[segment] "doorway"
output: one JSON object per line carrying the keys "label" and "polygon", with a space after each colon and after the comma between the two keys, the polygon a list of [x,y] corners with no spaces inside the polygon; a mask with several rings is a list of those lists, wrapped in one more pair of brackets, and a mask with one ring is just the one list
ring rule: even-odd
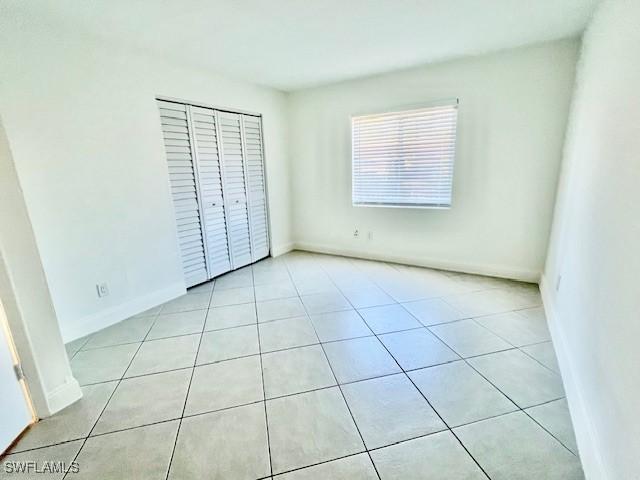
{"label": "doorway", "polygon": [[21,371],[20,364],[9,328],[4,308],[0,299],[0,388],[2,392],[0,396],[0,452],[4,452],[27,427],[34,422],[35,418],[24,379]]}

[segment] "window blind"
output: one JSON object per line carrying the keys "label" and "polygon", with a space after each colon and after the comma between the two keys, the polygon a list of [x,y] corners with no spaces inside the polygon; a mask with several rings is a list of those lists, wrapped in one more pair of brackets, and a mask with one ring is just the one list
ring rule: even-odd
{"label": "window blind", "polygon": [[394,112],[352,117],[352,205],[388,206],[435,207],[447,208],[451,205],[457,122],[457,100],[436,106]]}

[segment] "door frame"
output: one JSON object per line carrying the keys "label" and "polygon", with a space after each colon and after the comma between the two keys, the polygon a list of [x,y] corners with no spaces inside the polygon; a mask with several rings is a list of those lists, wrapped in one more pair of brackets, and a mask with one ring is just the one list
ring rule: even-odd
{"label": "door frame", "polygon": [[13,440],[2,450],[0,450],[0,456],[11,449],[16,442],[30,426],[34,424],[38,419],[26,379],[22,371],[22,365],[16,344],[10,328],[8,317],[1,298],[0,299],[0,342],[5,342],[12,362],[12,366],[15,372],[21,371],[20,375],[17,379],[27,410],[30,415],[30,419],[27,424]]}

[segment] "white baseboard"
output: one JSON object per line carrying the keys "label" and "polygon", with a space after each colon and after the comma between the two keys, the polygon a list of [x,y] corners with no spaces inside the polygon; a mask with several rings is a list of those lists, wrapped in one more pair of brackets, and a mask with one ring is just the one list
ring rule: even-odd
{"label": "white baseboard", "polygon": [[94,332],[119,322],[130,317],[173,299],[186,293],[185,284],[181,282],[170,285],[165,288],[106,309],[96,313],[77,320],[74,325],[61,327],[63,340],[66,343]]}
{"label": "white baseboard", "polygon": [[561,320],[558,316],[550,283],[543,274],[540,283],[540,289],[547,321],[558,361],[564,386],[585,476],[587,479],[608,480],[598,446],[594,428],[590,418],[588,405],[581,392],[578,379],[575,374],[576,370],[567,349]]}
{"label": "white baseboard", "polygon": [[365,259],[382,261],[458,272],[512,279],[521,281],[537,283],[540,278],[540,271],[521,269],[498,265],[476,264],[465,263],[432,258],[400,255],[389,252],[375,252],[352,249],[323,244],[303,242],[293,242],[293,249]]}
{"label": "white baseboard", "polygon": [[277,257],[293,250],[295,245],[291,242],[277,246],[273,246],[271,250],[271,254],[273,257]]}
{"label": "white baseboard", "polygon": [[51,391],[46,393],[47,412],[38,412],[38,417],[41,418],[52,415],[75,402],[82,397],[82,391],[76,379],[71,376],[68,376],[64,384],[58,386]]}

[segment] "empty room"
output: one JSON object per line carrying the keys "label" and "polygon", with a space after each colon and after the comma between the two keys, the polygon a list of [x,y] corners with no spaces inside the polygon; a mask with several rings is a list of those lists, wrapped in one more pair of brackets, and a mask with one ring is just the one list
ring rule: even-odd
{"label": "empty room", "polygon": [[185,0],[0,0],[0,479],[155,480],[208,479],[640,480],[640,286],[640,2],[636,0],[323,0]]}

